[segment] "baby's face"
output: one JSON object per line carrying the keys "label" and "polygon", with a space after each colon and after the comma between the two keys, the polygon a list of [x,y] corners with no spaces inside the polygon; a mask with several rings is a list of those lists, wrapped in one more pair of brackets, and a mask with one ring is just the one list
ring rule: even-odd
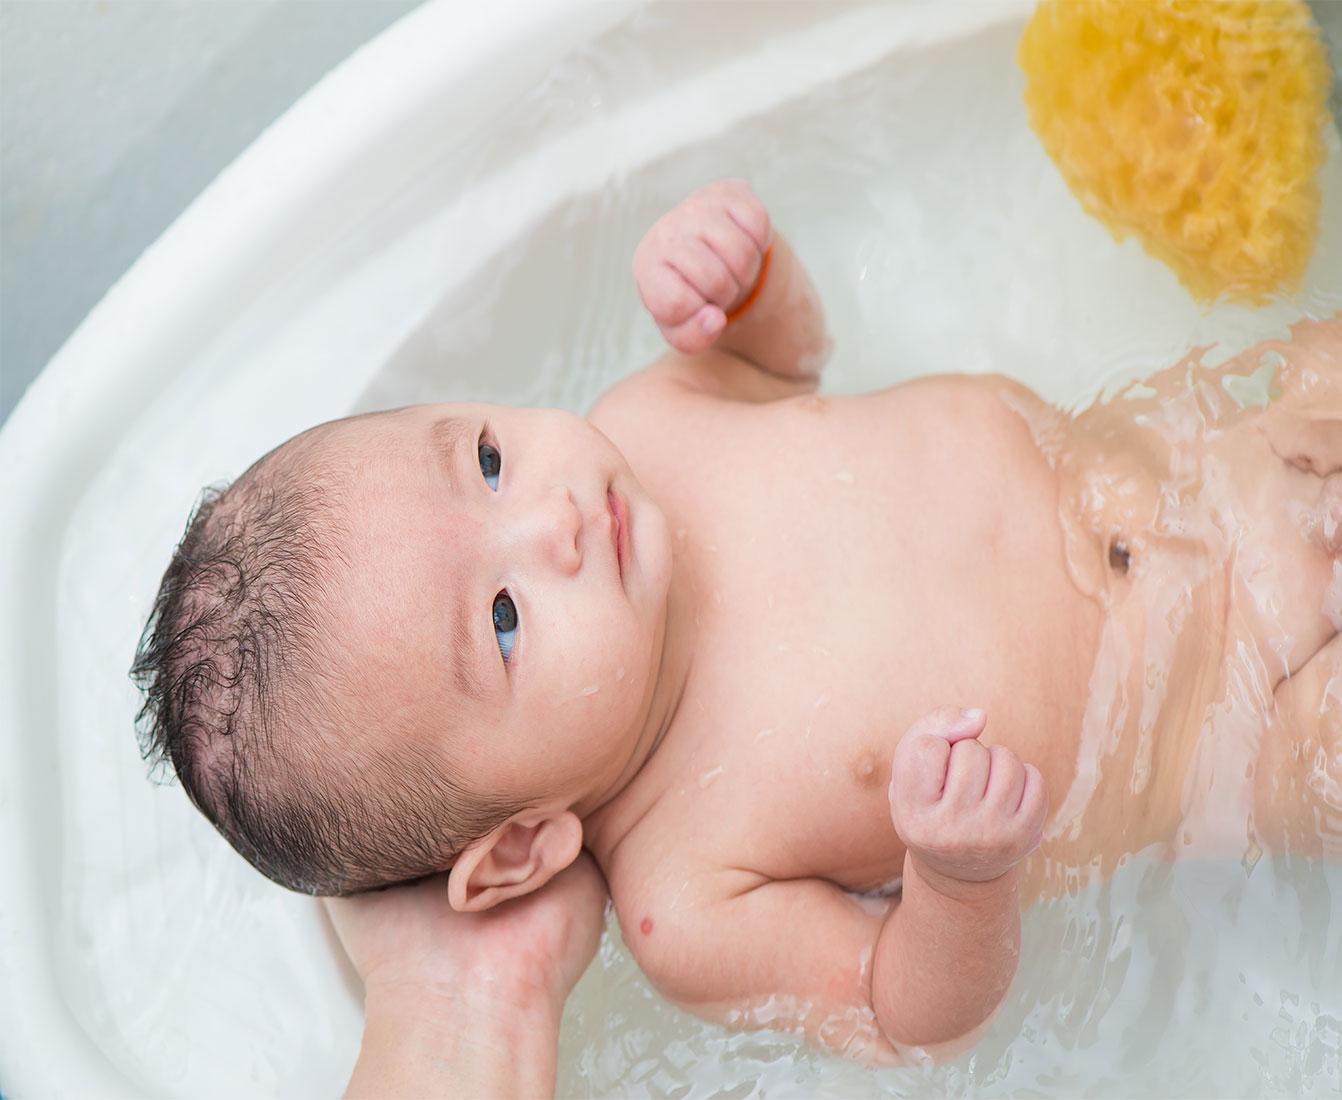
{"label": "baby's face", "polygon": [[473,793],[528,802],[578,800],[597,784],[611,782],[627,764],[651,703],[664,636],[672,553],[665,519],[613,444],[583,418],[557,411],[473,405],[432,405],[343,422],[333,431],[331,452],[349,475],[350,505],[342,520],[352,533],[349,576],[336,601],[346,651],[379,737],[397,738]]}

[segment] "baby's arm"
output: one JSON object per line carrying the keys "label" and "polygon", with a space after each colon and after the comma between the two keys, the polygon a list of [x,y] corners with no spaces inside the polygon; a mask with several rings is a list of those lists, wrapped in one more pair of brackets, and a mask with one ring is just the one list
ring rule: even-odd
{"label": "baby's arm", "polygon": [[829,349],[821,304],[805,270],[785,240],[772,229],[766,208],[742,180],[724,180],[700,189],[668,212],[648,231],[635,252],[633,269],[640,296],[670,346],[692,357],[712,347],[735,354],[769,374],[792,383],[815,383]]}
{"label": "baby's arm", "polygon": [[893,826],[907,847],[901,903],[888,919],[882,933],[883,963],[900,978],[880,988],[877,1013],[928,1035],[933,1043],[967,1036],[988,1019],[1006,993],[1015,971],[1020,941],[1018,883],[1020,864],[1039,844],[1047,811],[1047,792],[1040,772],[1003,746],[985,747],[976,740],[985,727],[985,712],[944,708],[919,720],[899,741],[889,791]]}
{"label": "baby's arm", "polygon": [[1038,843],[1046,810],[1046,797],[1040,773],[1000,746],[989,749],[976,742],[985,718],[946,708],[918,722],[899,743],[890,790],[892,820],[908,848],[901,901],[885,916],[873,915],[836,887],[820,880],[771,881],[737,870],[713,882],[690,883],[699,896],[680,896],[663,910],[653,901],[645,914],[620,905],[639,962],[666,995],[714,1019],[745,1027],[798,1028],[828,1048],[868,1061],[911,1060],[917,1047],[935,1057],[959,1053],[992,1015],[1012,981],[1019,949],[1018,865]]}

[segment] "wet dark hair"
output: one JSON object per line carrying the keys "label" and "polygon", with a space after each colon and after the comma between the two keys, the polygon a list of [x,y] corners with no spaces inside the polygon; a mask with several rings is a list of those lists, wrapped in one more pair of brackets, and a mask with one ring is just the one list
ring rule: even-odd
{"label": "wet dark hair", "polygon": [[396,738],[394,756],[375,728],[377,716],[358,705],[352,670],[342,672],[328,595],[348,565],[339,476],[328,463],[313,460],[304,435],[264,457],[228,488],[205,490],[163,577],[130,672],[145,697],[136,721],[142,754],[160,775],[171,767],[191,800],[240,854],[267,877],[293,890],[316,895],[343,895],[445,871],[465,844],[500,824],[518,808],[468,796],[416,738]]}

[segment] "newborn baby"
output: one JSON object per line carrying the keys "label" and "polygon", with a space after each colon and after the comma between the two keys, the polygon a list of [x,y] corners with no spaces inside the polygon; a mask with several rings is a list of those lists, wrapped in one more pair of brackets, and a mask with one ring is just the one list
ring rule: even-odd
{"label": "newborn baby", "polygon": [[727,180],[696,193],[654,225],[634,256],[637,289],[674,352],[606,392],[586,419],[558,411],[462,405],[419,406],[321,425],[284,444],[198,508],[167,572],[134,669],[149,694],[141,722],[149,753],[170,760],[193,802],[249,861],[280,884],[318,894],[348,893],[446,870],[453,907],[478,911],[541,887],[588,846],[604,870],[630,950],[661,991],[699,1013],[731,1024],[798,1029],[830,1048],[876,1062],[962,1048],[993,1014],[1016,970],[1021,903],[1148,844],[1237,853],[1248,840],[1317,855],[1321,839],[1315,777],[1308,746],[1342,747],[1329,689],[1339,665],[1333,580],[1342,512],[1338,320],[1299,328],[1256,399],[1242,360],[1210,372],[1187,364],[1071,419],[1004,377],[926,377],[859,398],[815,395],[827,344],[820,305],[804,271],[746,184]]}

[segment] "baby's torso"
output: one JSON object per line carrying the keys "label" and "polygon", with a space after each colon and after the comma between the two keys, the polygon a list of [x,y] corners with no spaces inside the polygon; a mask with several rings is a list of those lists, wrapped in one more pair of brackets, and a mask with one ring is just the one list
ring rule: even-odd
{"label": "baby's torso", "polygon": [[1272,797],[1319,786],[1319,768],[1301,754],[1329,731],[1321,705],[1299,706],[1284,733],[1272,688],[1336,632],[1321,608],[1334,565],[1301,535],[1303,511],[1318,494],[1320,480],[1280,461],[1267,439],[1274,415],[1321,415],[1324,369],[1308,355],[1329,348],[1329,416],[1342,425],[1342,376],[1336,372],[1337,321],[1302,330],[1275,351],[1306,366],[1279,371],[1271,410],[1235,398],[1227,373],[1251,374],[1263,348],[1190,387],[1184,363],[1151,380],[1154,385],[1069,418],[1007,379],[932,378],[859,399],[808,397],[751,407],[696,400],[664,413],[667,430],[616,439],[668,516],[692,568],[702,643],[684,701],[660,751],[601,818],[591,838],[624,914],[651,900],[675,907],[708,876],[743,890],[765,879],[820,877],[857,892],[881,888],[900,874],[904,851],[890,824],[886,790],[895,742],[915,717],[944,702],[988,709],[987,743],[1004,743],[1043,771],[1051,805],[1043,843],[1026,867],[1024,898],[1054,893],[1138,850],[1253,858],[1268,818],[1303,835],[1318,831],[1312,802],[1289,819]]}
{"label": "baby's torso", "polygon": [[1158,844],[1170,855],[1253,858],[1276,843],[1286,808],[1263,794],[1306,785],[1313,765],[1297,751],[1311,733],[1298,720],[1287,727],[1277,714],[1277,693],[1336,632],[1326,606],[1335,565],[1310,528],[1321,527],[1322,468],[1311,472],[1283,459],[1273,439],[1299,435],[1294,417],[1303,409],[1342,428],[1342,379],[1338,375],[1339,322],[1299,325],[1292,341],[1259,344],[1216,368],[1203,368],[1199,353],[1081,413],[1048,451],[1059,473],[1064,533],[1079,588],[1100,593],[1105,613],[1078,749],[1078,770],[1063,802],[1054,804],[1044,846],[1061,868],[1097,858],[1104,872],[1125,854]]}
{"label": "baby's torso", "polygon": [[900,874],[904,851],[890,823],[886,790],[896,741],[915,717],[945,702],[988,709],[987,743],[1004,743],[1040,767],[1055,799],[1070,786],[1100,619],[1099,603],[1072,583],[1064,560],[1056,476],[1002,393],[1046,411],[1028,392],[1000,379],[927,379],[861,398],[804,397],[755,407],[688,401],[667,438],[617,439],[641,480],[665,510],[692,583],[699,641],[687,692],[661,748],[622,797],[604,811],[599,832],[611,859],[634,864],[656,884],[717,870],[769,879],[820,877],[852,890],[876,889]]}

